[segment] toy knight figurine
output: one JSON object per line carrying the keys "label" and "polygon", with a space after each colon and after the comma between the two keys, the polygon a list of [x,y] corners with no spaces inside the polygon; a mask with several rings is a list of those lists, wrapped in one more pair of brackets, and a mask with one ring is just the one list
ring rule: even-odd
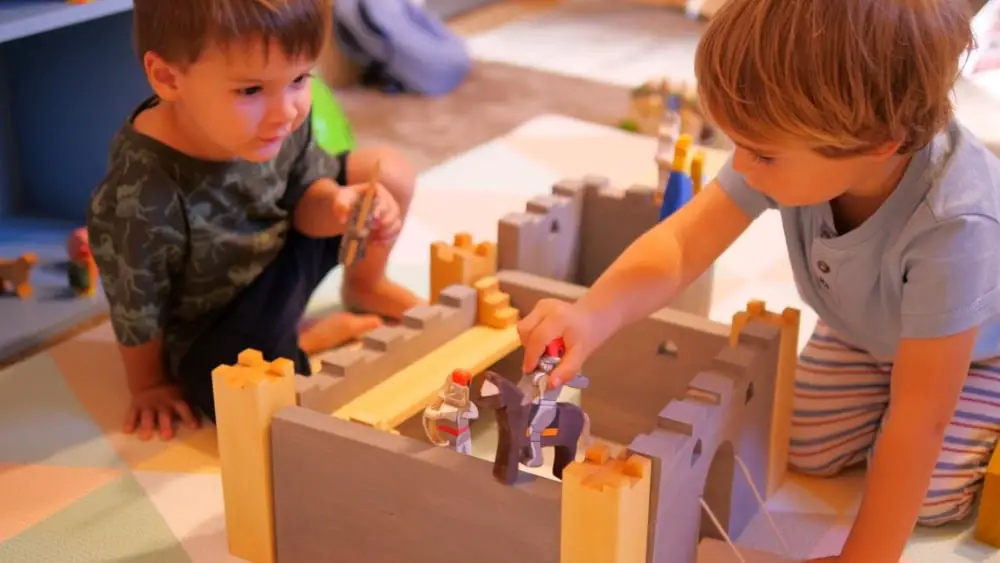
{"label": "toy knight figurine", "polygon": [[[439,446],[452,446],[460,453],[471,455],[472,441],[468,422],[478,418],[478,408],[470,399],[470,386],[472,374],[464,370],[455,370],[451,375],[440,392],[438,399],[424,410],[423,421],[426,434],[432,443]],[[441,434],[446,434],[448,438],[443,438]]]}
{"label": "toy knight figurine", "polygon": [[[532,399],[535,406],[529,428],[530,435],[529,450],[522,461],[527,467],[540,467],[543,463],[541,440],[543,432],[556,420],[558,398],[562,388],[549,388],[549,377],[566,352],[563,339],[559,338],[550,343],[543,353],[535,370],[523,375],[519,384],[527,400]],[[578,389],[585,389],[590,382],[582,373],[578,373],[570,380],[566,382],[565,386]]]}

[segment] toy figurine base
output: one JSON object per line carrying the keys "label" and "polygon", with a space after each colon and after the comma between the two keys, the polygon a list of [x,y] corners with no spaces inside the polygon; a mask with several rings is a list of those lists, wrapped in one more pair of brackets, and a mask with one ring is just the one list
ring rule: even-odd
{"label": "toy figurine base", "polygon": [[67,267],[66,238],[78,225],[54,221],[30,220],[3,217],[0,221],[0,257],[13,258],[28,252],[34,252],[40,259],[32,271],[31,282],[33,290],[31,297],[22,299],[11,293],[0,294],[0,363],[5,363],[11,358],[37,346],[63,332],[90,321],[106,313],[108,305],[99,286],[93,297],[77,296],[69,284]]}

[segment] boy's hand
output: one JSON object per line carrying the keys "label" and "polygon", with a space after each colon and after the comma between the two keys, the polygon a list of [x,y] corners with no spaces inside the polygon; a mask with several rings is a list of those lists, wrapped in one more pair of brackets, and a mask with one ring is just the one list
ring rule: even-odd
{"label": "boy's hand", "polygon": [[129,409],[126,416],[123,430],[127,435],[138,431],[139,439],[148,440],[152,438],[158,426],[162,440],[170,440],[174,436],[173,421],[175,416],[192,429],[199,428],[199,422],[184,399],[180,389],[173,384],[161,383],[145,389],[133,392]]}
{"label": "boy's hand", "polygon": [[600,338],[596,329],[596,320],[580,308],[567,302],[556,299],[543,299],[537,303],[532,312],[518,323],[518,332],[524,348],[524,363],[522,369],[526,374],[535,369],[546,346],[557,338],[562,337],[566,346],[565,355],[549,377],[549,387],[554,388],[560,386],[578,374],[585,360],[600,344]]}
{"label": "boy's hand", "polygon": [[[402,228],[399,205],[388,190],[382,184],[377,184],[372,213],[373,221],[370,242],[374,244],[389,244],[397,238]],[[347,186],[338,193],[335,202],[335,220],[340,224],[344,225],[344,232],[348,231],[351,210],[356,201],[363,197],[369,186],[368,182]]]}

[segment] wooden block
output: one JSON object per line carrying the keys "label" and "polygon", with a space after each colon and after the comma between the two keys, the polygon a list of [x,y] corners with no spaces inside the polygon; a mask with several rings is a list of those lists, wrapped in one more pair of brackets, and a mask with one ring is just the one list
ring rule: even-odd
{"label": "wooden block", "polygon": [[276,414],[274,425],[274,475],[279,559],[284,563],[435,563],[473,560],[477,563],[559,563],[560,484],[549,479],[531,478],[514,486],[506,486],[493,479],[489,462],[460,453],[293,406]]}
{"label": "wooden block", "polygon": [[802,560],[792,560],[773,554],[737,546],[742,560],[735,555],[731,546],[723,541],[710,538],[704,538],[699,542],[697,563],[802,563]]}
{"label": "wooden block", "polygon": [[612,457],[606,444],[588,448],[583,462],[575,462],[566,467],[563,474],[561,552],[561,561],[576,563],[632,563],[647,561],[647,551],[652,475],[652,461],[641,455],[629,454],[624,450]]}
{"label": "wooden block", "polygon": [[218,444],[229,550],[231,554],[255,563],[273,563],[275,559],[274,521],[270,432],[272,415],[282,408],[295,405],[294,362],[283,358],[268,363],[257,350],[246,350],[240,354],[236,366],[220,365],[212,373],[217,423]]}
{"label": "wooden block", "polygon": [[487,276],[475,282],[474,287],[477,293],[477,320],[478,324],[498,329],[503,329],[515,325],[519,319],[519,311],[510,306],[510,296],[499,289],[499,282],[495,276]]}
{"label": "wooden block", "polygon": [[975,539],[994,547],[1000,548],[1000,447],[994,452],[986,473],[975,531]]}
{"label": "wooden block", "polygon": [[774,412],[771,427],[771,446],[767,486],[765,499],[774,494],[782,484],[787,473],[790,432],[795,377],[798,359],[798,341],[800,321],[800,311],[793,308],[787,308],[780,314],[767,311],[764,301],[754,300],[748,303],[746,310],[736,313],[733,318],[730,340],[730,344],[734,346],[739,342],[740,334],[749,322],[760,322],[780,328],[781,334],[778,367],[775,383]]}
{"label": "wooden block", "polygon": [[459,233],[454,236],[453,245],[440,241],[433,243],[430,248],[430,302],[436,303],[442,291],[449,286],[456,284],[471,285],[483,277],[497,273],[497,251],[496,244],[489,242],[474,244],[469,233]]}
{"label": "wooden block", "polygon": [[357,418],[376,428],[395,428],[424,409],[435,398],[444,377],[456,369],[463,369],[475,374],[482,372],[521,346],[515,325],[501,330],[477,325],[407,366],[364,394],[334,412],[334,416],[349,420]]}

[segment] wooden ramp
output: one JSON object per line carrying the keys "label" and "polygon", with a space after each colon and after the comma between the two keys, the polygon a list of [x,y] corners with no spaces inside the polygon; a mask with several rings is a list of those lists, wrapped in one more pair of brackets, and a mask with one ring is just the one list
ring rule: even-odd
{"label": "wooden ramp", "polygon": [[448,376],[454,369],[466,369],[477,375],[521,346],[515,325],[501,330],[485,326],[475,326],[396,373],[366,393],[334,412],[333,416],[353,421],[384,430],[393,429],[420,412],[433,400]]}

